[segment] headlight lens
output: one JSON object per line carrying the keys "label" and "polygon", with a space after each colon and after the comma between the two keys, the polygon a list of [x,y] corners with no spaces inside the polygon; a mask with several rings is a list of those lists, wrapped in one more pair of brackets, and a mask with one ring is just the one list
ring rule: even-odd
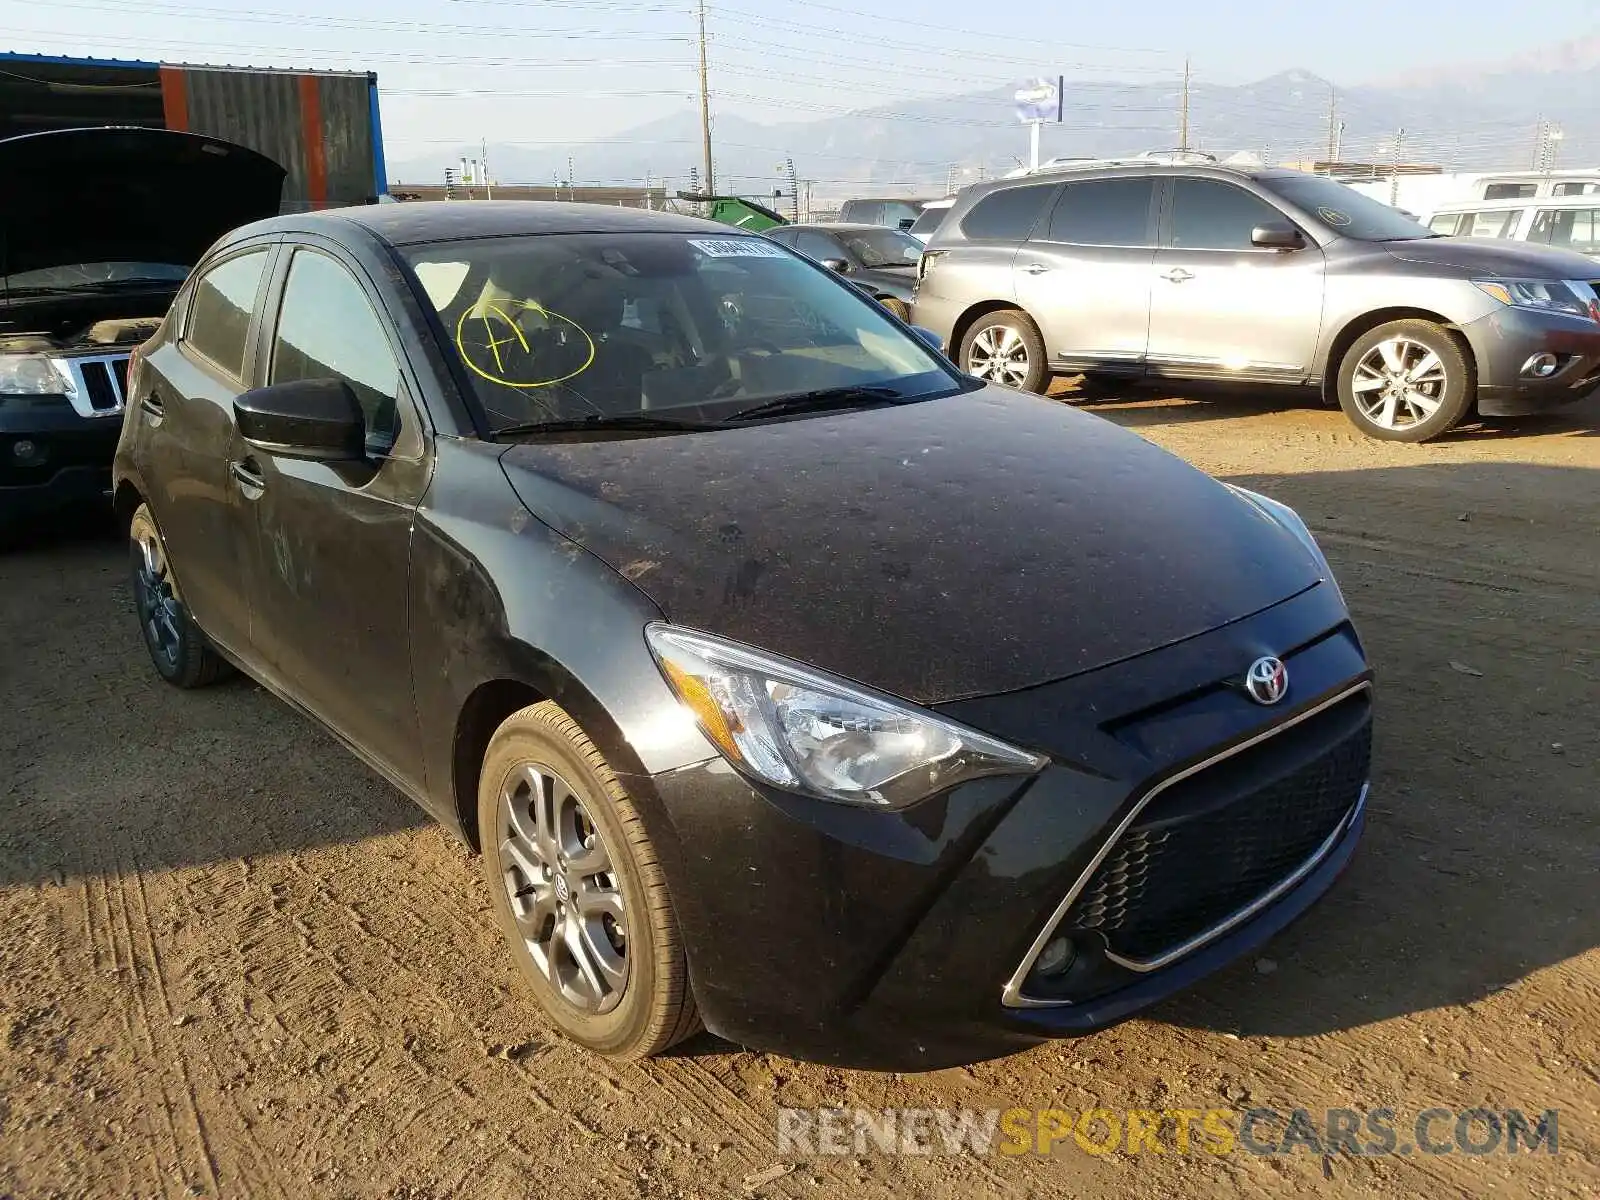
{"label": "headlight lens", "polygon": [[1325,555],[1305,522],[1292,507],[1261,494],[1227,483],[1228,488],[1250,503],[1297,539],[1312,555],[1321,568],[1325,579],[1338,595],[1342,603],[1344,598]]}
{"label": "headlight lens", "polygon": [[1591,285],[1582,281],[1486,279],[1473,281],[1475,286],[1503,304],[1545,311],[1561,312],[1600,320],[1600,308],[1596,304],[1597,296]]}
{"label": "headlight lens", "polygon": [[663,625],[651,625],[646,638],[672,690],[695,716],[706,735],[734,765],[776,786],[830,800],[883,808],[903,808],[960,782],[982,776],[1035,773],[1046,759],[972,730],[860,690],[848,684],[732,642]]}
{"label": "headlight lens", "polygon": [[0,355],[0,394],[25,395],[70,395],[75,389],[57,363],[45,354]]}

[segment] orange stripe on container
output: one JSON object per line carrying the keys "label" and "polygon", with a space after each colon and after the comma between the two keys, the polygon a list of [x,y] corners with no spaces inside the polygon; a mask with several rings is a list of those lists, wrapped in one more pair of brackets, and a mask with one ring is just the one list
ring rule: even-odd
{"label": "orange stripe on container", "polygon": [[306,177],[307,197],[313,207],[321,207],[327,200],[327,171],[320,100],[320,80],[315,76],[302,74],[299,78],[300,101]]}
{"label": "orange stripe on container", "polygon": [[189,120],[187,102],[187,89],[184,71],[180,68],[160,67],[159,72],[165,123],[166,129],[183,132],[189,131]]}

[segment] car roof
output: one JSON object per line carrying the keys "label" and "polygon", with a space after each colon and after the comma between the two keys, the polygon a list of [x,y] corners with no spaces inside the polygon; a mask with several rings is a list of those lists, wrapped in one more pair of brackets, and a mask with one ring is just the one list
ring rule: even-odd
{"label": "car roof", "polygon": [[723,237],[754,236],[748,231],[706,220],[669,213],[597,204],[537,201],[430,201],[356,206],[280,216],[246,227],[251,233],[272,232],[322,233],[336,238],[352,225],[362,227],[391,245],[399,246],[471,238],[571,233],[675,232]]}
{"label": "car roof", "polygon": [[1591,208],[1600,207],[1600,192],[1577,195],[1512,197],[1489,199],[1471,199],[1451,201],[1434,206],[1431,211],[1435,215],[1456,212],[1471,212],[1519,209],[1531,206],[1557,208]]}
{"label": "car roof", "polygon": [[797,222],[780,228],[803,229],[817,229],[835,232],[874,232],[879,231],[904,232],[893,227],[863,222]]}

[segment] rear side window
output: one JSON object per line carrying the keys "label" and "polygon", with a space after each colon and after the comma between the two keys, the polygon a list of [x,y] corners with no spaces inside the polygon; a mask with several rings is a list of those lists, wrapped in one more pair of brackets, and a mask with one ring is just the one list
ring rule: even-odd
{"label": "rear side window", "polygon": [[1461,218],[1460,214],[1449,213],[1435,216],[1431,219],[1428,226],[1431,231],[1446,236],[1452,236],[1456,234],[1459,222]]}
{"label": "rear side window", "polygon": [[242,379],[248,331],[268,252],[263,249],[234,257],[207,271],[196,283],[188,314],[184,337],[185,344],[234,376]]}
{"label": "rear side window", "polygon": [[1154,193],[1154,178],[1146,177],[1097,180],[1065,184],[1051,216],[1046,234],[1050,241],[1084,245],[1146,247],[1152,244],[1149,229],[1149,214]]}
{"label": "rear side window", "polygon": [[1456,231],[1457,235],[1484,238],[1505,238],[1513,235],[1523,212],[1520,208],[1509,210],[1493,210],[1461,214]]}
{"label": "rear side window", "polygon": [[934,208],[925,208],[913,224],[909,231],[913,235],[925,240],[930,237],[940,226],[949,210],[948,206]]}
{"label": "rear side window", "polygon": [[1566,248],[1588,255],[1600,254],[1600,209],[1568,209],[1564,210],[1542,210],[1536,214],[1528,240]]}
{"label": "rear side window", "polygon": [[1175,248],[1217,250],[1248,250],[1252,248],[1252,231],[1256,225],[1286,221],[1285,216],[1276,208],[1241,188],[1215,180],[1196,178],[1178,178],[1173,181],[1173,203],[1167,245]]}
{"label": "rear side window", "polygon": [[1007,188],[994,192],[983,198],[961,219],[960,226],[967,237],[1011,241],[1025,240],[1041,217],[1045,205],[1055,191],[1055,184]]}
{"label": "rear side window", "polygon": [[361,286],[340,264],[323,254],[297,249],[292,261],[273,344],[270,382],[274,384],[305,380],[337,378],[349,383],[362,408],[366,422],[369,452],[383,453],[393,446],[400,427],[398,404],[401,374],[384,328]]}

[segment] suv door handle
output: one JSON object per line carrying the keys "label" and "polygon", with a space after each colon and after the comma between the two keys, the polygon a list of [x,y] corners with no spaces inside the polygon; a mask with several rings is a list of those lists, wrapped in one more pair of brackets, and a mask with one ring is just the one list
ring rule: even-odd
{"label": "suv door handle", "polygon": [[1181,267],[1175,268],[1165,273],[1162,277],[1167,280],[1174,283],[1180,283],[1193,278],[1194,274]]}
{"label": "suv door handle", "polygon": [[1051,268],[1047,265],[1039,263],[1034,263],[1022,268],[1026,273],[1036,276],[1048,272]]}
{"label": "suv door handle", "polygon": [[265,478],[260,474],[256,463],[250,459],[229,462],[230,474],[246,493],[260,494],[265,488]]}
{"label": "suv door handle", "polygon": [[151,393],[142,398],[140,405],[141,409],[147,414],[154,417],[160,417],[164,415],[164,407],[156,393]]}

